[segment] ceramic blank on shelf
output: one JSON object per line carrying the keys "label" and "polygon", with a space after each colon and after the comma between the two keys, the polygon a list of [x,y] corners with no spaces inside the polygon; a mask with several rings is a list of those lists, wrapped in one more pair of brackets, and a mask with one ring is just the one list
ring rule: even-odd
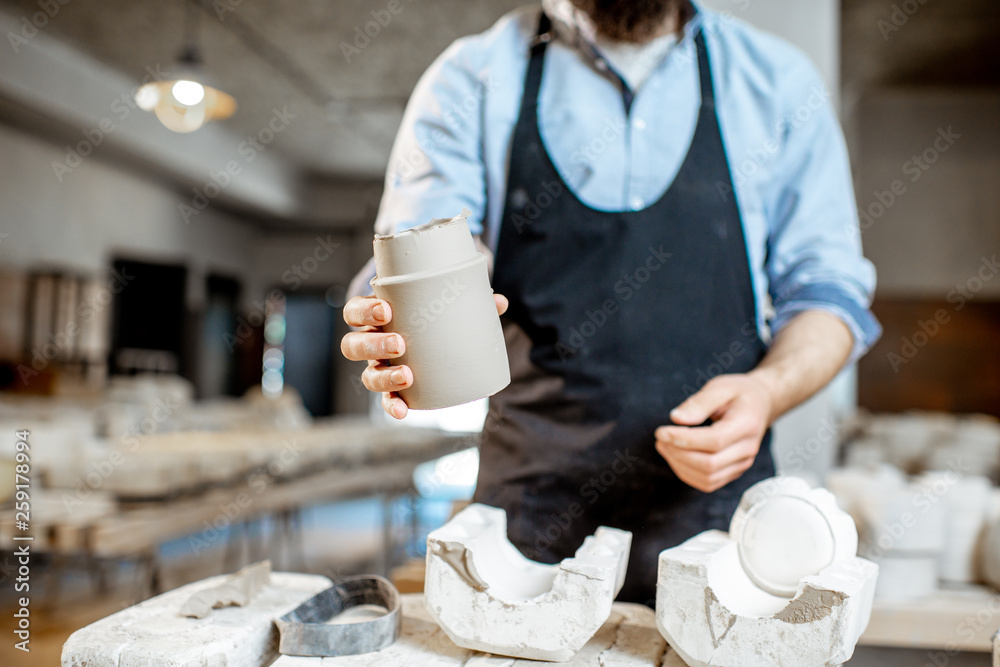
{"label": "ceramic blank on shelf", "polygon": [[477,251],[467,223],[468,210],[452,219],[440,219],[388,236],[375,236],[374,251],[377,276],[371,281],[376,296],[390,303],[392,318],[385,331],[399,333],[405,341],[405,354],[389,363],[393,365],[408,365],[413,372],[413,385],[399,393],[409,407],[415,409],[434,409],[455,406],[492,395],[509,385],[510,376],[505,343],[489,280],[486,257]]}

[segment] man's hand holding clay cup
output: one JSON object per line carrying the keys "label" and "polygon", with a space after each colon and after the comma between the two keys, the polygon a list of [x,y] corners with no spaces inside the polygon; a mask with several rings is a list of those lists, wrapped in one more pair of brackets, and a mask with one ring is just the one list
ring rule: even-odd
{"label": "man's hand holding clay cup", "polygon": [[409,409],[433,409],[457,405],[494,394],[511,381],[499,316],[507,310],[508,299],[491,291],[486,257],[478,251],[464,215],[449,219],[440,219],[394,235],[374,238],[376,276],[371,282],[377,296],[354,297],[344,306],[344,320],[357,330],[344,336],[341,347],[345,358],[369,362],[361,378],[367,389],[381,393],[383,410],[401,420]]}
{"label": "man's hand holding clay cup", "polygon": [[[408,409],[406,403],[399,395],[399,391],[410,387],[413,381],[413,371],[406,365],[390,366],[388,360],[400,357],[405,350],[405,342],[399,334],[384,332],[383,328],[392,318],[391,306],[387,302],[373,296],[359,297],[349,299],[344,308],[344,320],[351,326],[360,330],[345,335],[342,341],[342,351],[345,357],[353,361],[366,360],[369,364],[361,376],[366,389],[382,393],[382,406],[386,413],[398,419],[405,417]],[[508,303],[504,295],[494,294],[498,314],[502,315],[506,311]]]}

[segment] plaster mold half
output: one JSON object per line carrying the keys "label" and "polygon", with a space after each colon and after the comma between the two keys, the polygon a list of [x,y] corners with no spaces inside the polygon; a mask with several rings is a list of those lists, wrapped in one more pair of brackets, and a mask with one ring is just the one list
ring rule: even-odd
{"label": "plaster mold half", "polygon": [[631,533],[603,526],[585,540],[574,556],[556,565],[539,564],[524,557],[507,539],[505,511],[475,503],[428,536],[425,602],[429,613],[458,646],[511,657],[562,662],[569,660],[581,649],[609,617],[614,599],[623,584],[631,545]]}
{"label": "plaster mold half", "polygon": [[486,257],[477,250],[467,222],[468,211],[464,209],[462,215],[449,219],[440,219],[388,236],[375,236],[374,253],[377,276],[370,281],[375,294],[390,304],[393,317],[383,330],[400,334],[405,342],[404,354],[390,363],[394,365],[409,365],[413,373],[413,384],[399,393],[409,407],[415,409],[433,409],[453,406],[490,396],[510,384],[510,375],[505,342],[490,283]]}
{"label": "plaster mold half", "polygon": [[660,554],[657,593],[657,625],[669,644],[690,667],[822,667],[847,662],[870,618],[878,566],[857,556],[857,531],[850,516],[838,508],[832,494],[823,489],[812,489],[800,479],[777,477],[756,484],[745,493],[728,532],[708,531]]}

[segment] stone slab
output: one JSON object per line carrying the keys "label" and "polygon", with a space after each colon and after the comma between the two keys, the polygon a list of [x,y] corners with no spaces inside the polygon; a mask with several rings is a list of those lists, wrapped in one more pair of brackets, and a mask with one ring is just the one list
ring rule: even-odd
{"label": "stone slab", "polygon": [[273,573],[270,584],[262,589],[247,606],[216,609],[202,619],[180,616],[180,608],[192,595],[224,583],[229,575],[216,576],[178,588],[102,619],[73,633],[63,646],[61,667],[177,667],[195,665],[206,667],[226,666],[261,667],[271,664],[277,654],[278,635],[273,619],[288,612],[332,583],[324,576],[289,573]]}

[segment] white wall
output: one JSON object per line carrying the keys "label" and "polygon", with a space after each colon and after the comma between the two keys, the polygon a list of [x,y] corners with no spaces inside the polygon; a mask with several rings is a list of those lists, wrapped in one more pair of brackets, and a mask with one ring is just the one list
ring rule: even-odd
{"label": "white wall", "polygon": [[229,214],[208,208],[187,225],[177,209],[184,196],[149,180],[91,157],[58,180],[51,162],[64,160],[65,151],[53,144],[0,124],[0,173],[2,213],[0,220],[0,245],[0,267],[28,268],[43,265],[64,267],[88,274],[99,274],[108,268],[113,255],[120,253],[134,258],[187,263],[192,270],[188,306],[199,307],[203,299],[200,276],[215,270],[247,281],[253,268],[258,232]]}
{"label": "white wall", "polygon": [[818,68],[835,103],[838,98],[840,83],[840,3],[836,0],[701,0],[704,6],[730,15],[783,38],[806,52]]}

